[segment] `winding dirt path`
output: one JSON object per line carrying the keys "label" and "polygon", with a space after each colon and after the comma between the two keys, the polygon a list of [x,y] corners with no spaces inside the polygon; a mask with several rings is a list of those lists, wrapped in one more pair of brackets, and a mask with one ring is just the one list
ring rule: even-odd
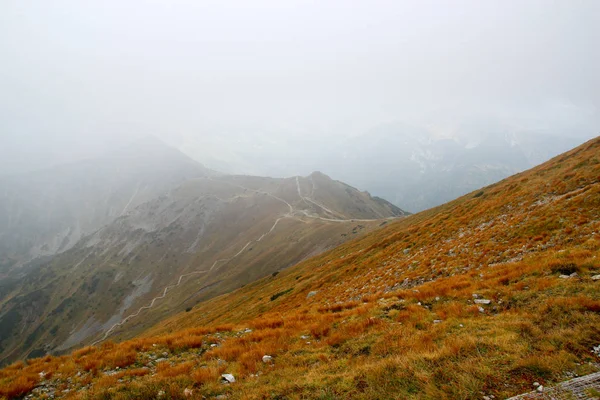
{"label": "winding dirt path", "polygon": [[[269,230],[262,234],[259,238],[252,240],[247,243],[236,253],[231,257],[219,259],[214,262],[209,269],[195,271],[180,275],[176,283],[166,286],[163,290],[161,295],[154,297],[148,305],[140,307],[136,312],[128,316],[119,322],[114,324],[105,332],[101,338],[91,343],[91,346],[95,346],[108,338],[118,328],[122,326],[130,320],[140,315],[143,311],[153,308],[156,302],[166,297],[169,291],[180,286],[184,278],[194,275],[210,273],[219,263],[226,264],[240,255],[253,243],[257,243],[263,240],[263,238],[273,232],[278,224],[282,219],[289,218],[301,219],[295,215],[302,214],[303,217],[331,222],[363,222],[379,221],[383,219],[343,219],[327,218],[311,215],[305,210],[297,210],[287,201],[271,193],[259,190],[251,189],[237,184],[208,177],[206,179],[223,183],[252,192],[269,196],[285,204],[289,208],[289,212],[278,217]],[[298,176],[296,182],[298,194],[301,200],[305,202],[309,202],[316,205],[331,215],[335,216],[337,214],[308,197],[302,195]],[[243,197],[239,195],[236,195],[231,198]],[[389,217],[388,219],[394,219],[397,217]]]}

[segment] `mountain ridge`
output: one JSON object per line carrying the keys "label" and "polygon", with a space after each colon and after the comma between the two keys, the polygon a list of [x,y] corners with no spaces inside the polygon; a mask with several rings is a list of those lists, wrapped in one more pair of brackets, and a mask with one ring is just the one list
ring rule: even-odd
{"label": "mountain ridge", "polygon": [[[0,284],[0,322],[6,327],[0,332],[1,358],[10,359],[27,354],[34,356],[51,351],[59,353],[78,345],[104,339],[118,329],[120,335],[129,335],[177,310],[187,308],[199,301],[234,289],[257,278],[276,272],[377,226],[386,218],[405,215],[400,209],[323,175],[282,179],[246,176],[211,175],[190,179],[153,199],[135,206],[95,232],[83,237],[69,250],[40,263],[22,278]],[[16,331],[27,334],[26,340],[20,343]],[[144,310],[144,318],[131,319]]]}

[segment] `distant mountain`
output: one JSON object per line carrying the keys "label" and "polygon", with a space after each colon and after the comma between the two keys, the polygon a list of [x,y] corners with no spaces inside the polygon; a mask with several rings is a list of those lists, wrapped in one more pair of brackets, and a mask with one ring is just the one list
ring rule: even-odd
{"label": "distant mountain", "polygon": [[273,176],[289,176],[319,169],[331,176],[380,196],[409,211],[416,212],[436,206],[471,191],[532,167],[576,146],[591,137],[589,132],[575,129],[571,131],[558,128],[533,130],[489,120],[467,120],[455,125],[449,123],[441,127],[420,126],[397,122],[377,126],[361,135],[353,137],[346,137],[287,132],[270,132],[267,128],[263,134],[240,136],[232,134],[200,139],[206,141],[183,146],[188,154],[208,161],[209,165],[240,173],[267,174]]}
{"label": "distant mountain", "polygon": [[0,178],[0,277],[8,271],[38,257],[49,256],[68,250],[84,236],[111,222],[146,201],[175,187],[187,179],[217,174],[152,137],[147,137],[104,157],[63,165],[40,171]]}
{"label": "distant mountain", "polygon": [[[28,265],[26,276],[0,281],[0,360],[7,360],[67,350],[116,333],[127,337],[173,313],[193,306],[198,302],[232,290],[259,278],[272,274],[387,222],[388,218],[406,215],[403,211],[389,203],[316,172],[307,177],[280,179],[243,176],[215,176],[191,164],[191,173],[205,176],[187,181],[137,206],[122,204],[127,195],[119,196],[123,201],[112,208],[114,220],[93,233],[83,237],[68,250],[48,260],[39,260]],[[184,164],[167,172],[157,168],[151,173],[133,176],[147,199],[153,179],[170,184],[186,176],[188,164]],[[127,158],[130,168],[146,166],[144,158],[137,164]],[[137,188],[129,198],[136,199],[140,192]],[[140,318],[126,319],[140,312]],[[116,162],[104,168],[116,168]]]}
{"label": "distant mountain", "polygon": [[323,170],[345,181],[368,190],[393,202],[412,212],[416,212],[436,206],[483,186],[490,184],[543,162],[560,153],[580,144],[584,139],[548,131],[541,132],[518,130],[500,125],[464,124],[455,128],[451,135],[440,136],[427,129],[396,123],[378,127],[367,133],[339,144],[332,153],[321,161]]}

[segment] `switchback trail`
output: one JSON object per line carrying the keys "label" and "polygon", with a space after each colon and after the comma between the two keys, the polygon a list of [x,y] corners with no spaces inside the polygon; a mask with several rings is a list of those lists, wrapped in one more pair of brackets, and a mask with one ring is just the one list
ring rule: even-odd
{"label": "switchback trail", "polygon": [[[115,330],[134,318],[140,315],[143,311],[153,308],[156,302],[166,297],[169,291],[180,286],[184,278],[194,275],[209,273],[220,263],[226,264],[240,255],[253,243],[258,243],[266,236],[273,232],[276,227],[281,220],[287,218],[292,218],[300,220],[297,216],[299,213],[303,217],[325,221],[341,223],[346,222],[366,222],[379,221],[383,219],[395,219],[396,217],[383,218],[377,219],[344,219],[326,218],[309,214],[306,210],[297,210],[287,201],[271,193],[265,191],[252,189],[240,185],[210,177],[207,177],[208,180],[220,182],[252,192],[269,196],[283,203],[289,208],[289,212],[278,217],[268,231],[264,233],[258,238],[248,242],[236,253],[232,257],[218,259],[207,269],[186,273],[179,276],[177,283],[165,286],[161,295],[154,297],[148,305],[140,307],[136,312],[128,316],[119,322],[114,324],[105,332],[101,338],[91,343],[91,346],[95,346],[108,338]],[[333,216],[340,215],[332,211],[308,197],[302,195],[298,177],[296,177],[296,182],[298,194],[301,200],[305,202],[309,202],[319,207],[327,213]],[[236,198],[241,197],[240,195],[236,195],[231,198]]]}

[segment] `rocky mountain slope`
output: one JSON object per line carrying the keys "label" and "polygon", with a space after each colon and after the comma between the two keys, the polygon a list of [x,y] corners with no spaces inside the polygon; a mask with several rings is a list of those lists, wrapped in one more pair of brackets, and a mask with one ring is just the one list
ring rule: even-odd
{"label": "rocky mountain slope", "polygon": [[188,180],[158,197],[127,210],[113,222],[82,238],[71,249],[43,262],[38,262],[23,278],[3,281],[0,285],[0,356],[3,360],[60,352],[118,334],[127,338],[174,312],[190,308],[198,302],[232,290],[255,280],[279,271],[387,222],[386,218],[404,216],[403,211],[383,200],[374,198],[318,172],[304,178],[277,179],[243,176],[211,176]]}
{"label": "rocky mountain slope", "polygon": [[143,203],[191,178],[205,176],[215,176],[215,172],[205,168],[176,150],[165,145],[152,137],[147,137],[104,157],[55,167],[40,171],[0,178],[0,278],[16,268],[36,258],[53,255],[68,250],[83,237],[95,231]]}
{"label": "rocky mountain slope", "polygon": [[531,170],[469,194],[437,208],[405,218],[281,272],[195,306],[190,310],[160,323],[136,339],[117,344],[106,341],[62,357],[47,357],[16,364],[0,371],[0,395],[58,396],[68,398],[293,398],[504,398],[542,386],[598,371],[600,359],[600,290],[600,137]]}

